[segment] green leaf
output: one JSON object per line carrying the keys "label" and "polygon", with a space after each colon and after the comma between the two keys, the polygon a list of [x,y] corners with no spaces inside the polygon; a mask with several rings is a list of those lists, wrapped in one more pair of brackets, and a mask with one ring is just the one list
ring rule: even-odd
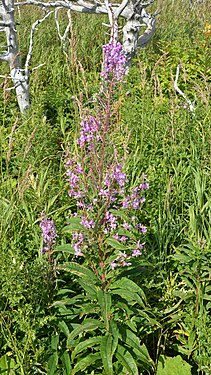
{"label": "green leaf", "polygon": [[135,333],[130,330],[126,329],[125,336],[125,343],[131,348],[137,348],[135,349],[140,350],[141,346],[140,345],[140,340],[135,334]]}
{"label": "green leaf", "polygon": [[163,312],[164,314],[168,314],[176,310],[180,305],[182,301],[181,299],[180,301],[170,308],[164,310]]}
{"label": "green leaf", "polygon": [[87,297],[91,299],[91,300],[96,299],[97,299],[97,290],[96,286],[92,284],[93,285],[88,284],[87,280],[83,281],[81,278],[79,281],[79,283],[86,293]]}
{"label": "green leaf", "polygon": [[57,368],[58,362],[58,355],[56,351],[55,353],[53,353],[50,357],[48,361],[48,368],[47,375],[54,375]]}
{"label": "green leaf", "polygon": [[52,253],[61,251],[63,252],[70,253],[74,255],[75,255],[75,251],[73,247],[69,244],[66,244],[62,245],[56,246],[52,252]]}
{"label": "green leaf", "polygon": [[205,294],[204,295],[204,299],[208,301],[211,301],[211,295]]}
{"label": "green leaf", "polygon": [[105,242],[110,246],[115,249],[118,250],[127,250],[127,247],[112,237],[108,237],[110,238],[107,238]]}
{"label": "green leaf", "polygon": [[8,375],[8,374],[12,375],[16,373],[11,369],[14,369],[16,365],[14,359],[9,357],[9,356],[5,354],[0,359],[0,374]]}
{"label": "green leaf", "polygon": [[99,337],[93,337],[81,342],[75,346],[74,350],[73,351],[71,356],[72,360],[73,362],[76,356],[76,355],[90,347],[94,347],[95,345],[99,345],[101,344],[102,336],[97,336]]}
{"label": "green leaf", "polygon": [[125,343],[132,349],[133,349],[139,359],[145,366],[145,370],[148,370],[149,366],[152,370],[154,367],[154,363],[150,356],[146,347],[145,344],[141,345],[140,344],[140,340],[135,334],[135,333],[130,330],[126,329],[125,336]]}
{"label": "green leaf", "polygon": [[64,333],[66,337],[68,337],[70,333],[69,329],[67,325],[64,321],[59,321],[58,326],[61,331],[62,332]]}
{"label": "green leaf", "polygon": [[119,336],[119,330],[117,325],[114,321],[110,321],[110,332],[111,332],[113,337],[112,348],[112,356],[115,352],[118,344]]}
{"label": "green leaf", "polygon": [[69,335],[67,341],[67,347],[70,348],[75,344],[74,341],[75,337],[76,337],[80,334],[86,332],[95,330],[98,328],[104,328],[104,327],[103,323],[93,319],[94,320],[91,320],[86,323],[78,325]]}
{"label": "green leaf", "polygon": [[166,357],[161,355],[159,359],[157,373],[157,375],[191,375],[191,366],[185,361],[179,355],[175,357]]}
{"label": "green leaf", "polygon": [[81,224],[81,218],[79,217],[73,217],[71,218],[70,218],[66,221],[70,224],[63,228],[62,233],[67,233],[77,231],[81,232],[85,232],[87,231],[85,227]]}
{"label": "green leaf", "polygon": [[65,370],[63,374],[64,375],[68,375],[70,374],[72,369],[69,353],[66,351],[62,354],[61,359],[62,363],[64,367],[64,371]]}
{"label": "green leaf", "polygon": [[112,289],[117,288],[124,289],[131,292],[138,293],[142,296],[142,297],[146,302],[146,297],[142,289],[133,281],[128,278],[124,277],[122,277],[122,278],[118,280],[111,284],[110,288]]}
{"label": "green leaf", "polygon": [[117,359],[127,370],[131,375],[138,375],[138,369],[135,361],[130,352],[126,350],[123,346],[119,345],[118,345],[117,349],[116,354],[115,353]]}
{"label": "green leaf", "polygon": [[55,351],[56,351],[58,346],[59,340],[59,335],[57,334],[58,335],[53,335],[51,338],[51,349]]}
{"label": "green leaf", "polygon": [[89,280],[89,285],[92,281],[96,285],[99,281],[97,277],[94,273],[94,272],[87,268],[75,262],[67,262],[69,263],[64,263],[66,264],[59,269],[61,269],[74,274],[78,276],[86,279]]}
{"label": "green leaf", "polygon": [[137,293],[131,292],[124,289],[114,289],[116,290],[111,290],[110,294],[119,295],[120,297],[133,304],[138,303],[140,306],[145,307],[143,301]]}
{"label": "green leaf", "polygon": [[107,334],[106,336],[102,337],[100,349],[101,356],[102,360],[106,375],[113,375],[113,370],[112,359],[113,355],[112,350],[113,339],[111,335]]}
{"label": "green leaf", "polygon": [[111,299],[111,295],[108,293],[103,292],[100,288],[97,293],[98,302],[101,308],[101,310],[102,316],[106,325],[106,326],[108,330],[109,322],[108,324],[110,317]]}
{"label": "green leaf", "polygon": [[131,239],[131,238],[135,240],[136,238],[136,236],[130,231],[123,228],[119,228],[117,231],[118,234],[122,236],[125,236]]}
{"label": "green leaf", "polygon": [[67,293],[69,294],[70,293],[74,293],[75,295],[76,291],[75,290],[69,289],[60,289],[59,291],[58,289],[57,295],[63,295]]}
{"label": "green leaf", "polygon": [[75,375],[77,372],[82,371],[83,371],[88,367],[94,364],[96,361],[101,359],[100,353],[93,353],[95,354],[90,354],[78,362],[77,363],[73,370],[72,369],[71,375]]}

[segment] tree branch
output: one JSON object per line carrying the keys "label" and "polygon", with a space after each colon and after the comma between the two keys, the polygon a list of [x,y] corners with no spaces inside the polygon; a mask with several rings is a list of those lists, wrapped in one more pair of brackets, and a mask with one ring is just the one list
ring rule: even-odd
{"label": "tree branch", "polygon": [[58,17],[58,13],[60,9],[63,9],[61,8],[57,8],[55,11],[55,20],[56,24],[59,37],[61,42],[64,43],[67,37],[68,33],[70,30],[72,22],[70,11],[70,9],[68,9],[67,13],[68,21],[68,25],[67,25],[63,35],[61,35],[59,22]]}
{"label": "tree branch", "polygon": [[30,61],[32,56],[33,45],[33,41],[34,33],[36,29],[36,26],[44,21],[47,17],[55,11],[49,11],[43,18],[36,21],[32,24],[30,36],[30,40],[28,53],[26,58],[25,67],[25,77],[28,81],[30,75],[29,66]]}
{"label": "tree branch", "polygon": [[189,106],[190,111],[195,115],[195,108],[193,104],[192,103],[183,92],[180,88],[179,90],[178,83],[179,73],[180,65],[177,66],[175,81],[174,82],[174,89],[185,99]]}

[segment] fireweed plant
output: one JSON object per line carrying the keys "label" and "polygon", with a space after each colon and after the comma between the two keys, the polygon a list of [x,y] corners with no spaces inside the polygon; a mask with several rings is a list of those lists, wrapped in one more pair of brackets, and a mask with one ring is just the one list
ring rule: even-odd
{"label": "fireweed plant", "polygon": [[[135,282],[125,275],[125,271],[147,263],[143,261],[144,237],[147,229],[143,223],[139,222],[138,214],[144,202],[144,191],[150,188],[145,176],[136,185],[130,188],[130,178],[124,171],[124,164],[120,163],[117,150],[112,139],[112,132],[117,120],[115,108],[117,103],[119,85],[123,83],[126,73],[125,64],[126,60],[120,43],[111,42],[103,47],[103,68],[101,74],[101,87],[94,110],[86,114],[80,124],[80,133],[76,142],[76,152],[66,149],[65,158],[66,177],[69,187],[69,196],[75,208],[68,219],[68,224],[63,229],[63,234],[70,234],[71,242],[56,247],[54,252],[64,253],[65,262],[61,263],[61,257],[58,257],[58,270],[67,279],[70,272],[73,276],[72,282],[76,283],[77,293],[69,289],[59,290],[54,306],[57,310],[60,333],[52,338],[54,352],[50,358],[50,367],[58,368],[60,361],[67,374],[98,372],[105,375],[125,373],[138,375],[140,370],[149,371],[154,370],[154,364],[148,353],[146,346],[140,342],[139,331],[152,322],[143,291]],[[45,244],[44,251],[50,251],[55,240],[56,234],[53,224],[45,218],[45,222],[41,223]],[[152,325],[158,324],[153,320]]]}
{"label": "fireweed plant", "polygon": [[80,134],[77,140],[78,148],[78,155],[72,154],[67,150],[65,158],[66,175],[69,185],[69,196],[75,200],[78,209],[70,221],[79,225],[78,229],[72,233],[72,245],[76,258],[81,257],[85,258],[98,278],[103,282],[102,287],[106,289],[109,271],[131,265],[134,258],[141,256],[144,245],[142,235],[148,230],[143,224],[138,222],[136,213],[141,207],[145,199],[142,195],[149,186],[145,178],[135,187],[127,190],[129,180],[124,171],[124,166],[119,163],[118,156],[110,136],[115,123],[115,115],[114,109],[116,102],[116,94],[119,86],[123,81],[126,71],[124,67],[126,60],[120,42],[103,45],[104,64],[101,74],[101,89],[98,99],[98,105],[95,109],[95,114],[90,114],[80,122]]}

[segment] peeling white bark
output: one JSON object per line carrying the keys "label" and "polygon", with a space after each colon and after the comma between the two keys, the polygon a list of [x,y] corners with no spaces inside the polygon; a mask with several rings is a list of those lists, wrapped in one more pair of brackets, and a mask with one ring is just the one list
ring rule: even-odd
{"label": "peeling white bark", "polygon": [[1,25],[6,34],[7,44],[7,51],[0,55],[0,60],[8,62],[10,69],[10,76],[13,82],[19,106],[21,113],[24,113],[30,105],[29,98],[29,90],[28,79],[24,75],[22,70],[17,41],[16,36],[15,22],[14,15],[14,0],[2,0],[2,3],[0,5],[0,17],[2,18]]}

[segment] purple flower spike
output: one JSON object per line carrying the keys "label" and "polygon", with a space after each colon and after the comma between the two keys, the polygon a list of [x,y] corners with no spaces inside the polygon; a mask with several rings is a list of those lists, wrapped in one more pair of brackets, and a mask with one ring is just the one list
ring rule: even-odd
{"label": "purple flower spike", "polygon": [[103,46],[104,62],[103,67],[103,71],[101,72],[101,76],[103,77],[105,81],[111,80],[113,78],[115,82],[116,81],[122,81],[123,78],[126,74],[125,64],[126,62],[126,57],[123,51],[123,50],[122,46],[120,42],[114,43],[111,42]]}
{"label": "purple flower spike", "polygon": [[54,222],[48,218],[47,217],[46,215],[42,213],[41,216],[43,218],[40,223],[40,227],[42,231],[43,241],[45,245],[41,251],[41,254],[45,254],[44,253],[49,251],[52,250],[53,247],[55,243],[55,238],[58,237],[58,236],[55,229]]}
{"label": "purple flower spike", "polygon": [[80,125],[81,127],[80,136],[77,142],[81,148],[87,145],[89,150],[90,150],[94,147],[94,143],[96,140],[99,141],[100,137],[98,133],[100,128],[100,124],[96,118],[94,116],[90,115],[88,118],[82,121],[81,121]]}

